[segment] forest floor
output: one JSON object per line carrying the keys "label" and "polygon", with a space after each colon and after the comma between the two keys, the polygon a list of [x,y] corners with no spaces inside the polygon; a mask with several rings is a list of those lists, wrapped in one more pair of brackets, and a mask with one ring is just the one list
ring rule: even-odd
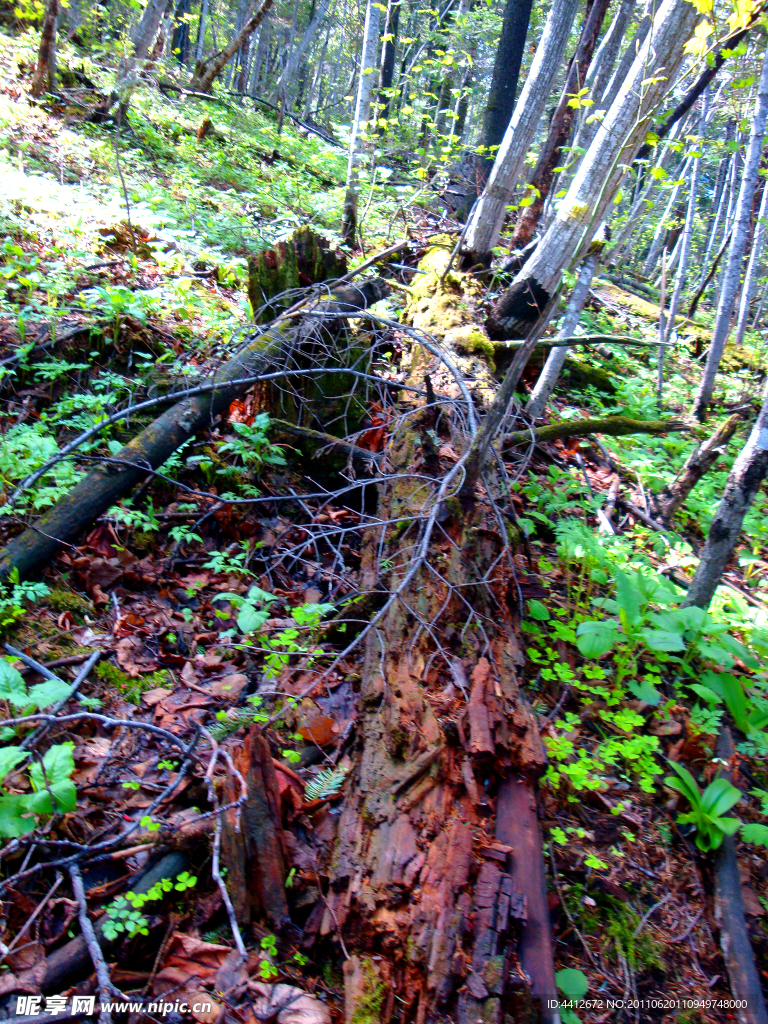
{"label": "forest floor", "polygon": [[[745,424],[667,530],[652,529],[627,510],[614,515],[616,535],[603,532],[599,515],[619,468],[629,501],[652,518],[649,498],[673,478],[698,439],[689,432],[548,442],[536,448],[514,484],[512,501],[530,546],[516,555],[525,604],[524,688],[538,715],[550,762],[541,788],[556,966],[584,971],[591,996],[661,1000],[657,1008],[627,1012],[625,1021],[725,1022],[734,1016],[717,1006],[664,1009],[664,1000],[716,1000],[730,997],[713,914],[711,869],[694,846],[695,828],[676,822],[685,805],[662,783],[672,759],[714,777],[713,741],[724,711],[723,673],[748,680],[753,711],[768,710],[768,497],[763,489],[745,524],[742,544],[690,655],[683,656],[657,610],[681,595],[668,576],[691,575],[735,454],[749,428]],[[3,499],[104,410],[196,379],[236,348],[250,319],[246,258],[304,223],[336,240],[346,149],[235,106],[177,100],[139,89],[122,129],[84,122],[105,73],[69,47],[60,56],[64,89],[60,99],[36,102],[26,95],[35,39],[0,37],[0,354],[4,443],[0,457]],[[288,903],[295,928],[276,935],[264,927],[248,934],[250,998],[268,998],[255,983],[295,985],[326,1003],[334,1020],[343,1019],[341,964],[315,939],[345,776],[352,770],[360,658],[353,653],[324,686],[298,699],[331,645],[321,620],[361,589],[360,550],[349,542],[343,579],[334,574],[327,552],[299,561],[302,530],[283,509],[216,503],[211,495],[283,494],[334,472],[301,454],[261,414],[260,395],[250,394],[204,437],[187,444],[133,500],[123,500],[33,581],[10,581],[0,596],[1,639],[70,682],[94,650],[102,656],[79,690],[81,705],[116,719],[150,721],[185,745],[201,720],[224,746],[240,742],[250,722],[284,711],[267,731],[289,846]],[[132,903],[137,928],[123,926],[124,893],[160,837],[182,829],[206,799],[201,773],[191,772],[158,804],[178,775],[179,754],[126,728],[105,739],[91,723],[70,728],[77,805],[53,831],[89,845],[131,822],[136,851],[89,871],[86,886],[91,909],[117,924],[113,982],[126,993],[206,992],[215,1008],[197,1017],[204,1024],[218,1020],[232,937],[211,872],[207,843],[185,847],[186,867],[156,907]],[[573,361],[556,394],[551,419],[620,415],[656,420],[656,349],[609,345],[612,358]],[[73,902],[49,891],[52,875],[13,882],[4,910],[2,941],[9,947],[48,892],[46,907],[4,962],[0,992],[11,974],[26,977],[74,932]],[[138,417],[112,426],[28,489],[2,520],[3,539],[66,492],[96,456],[113,454],[145,421]],[[446,225],[439,213],[412,206],[403,215],[396,188],[374,195],[362,228],[370,250],[383,249],[407,220],[412,239],[398,261],[415,268],[431,234]],[[579,325],[587,332],[656,339],[656,309],[647,301],[601,278]],[[768,859],[764,846],[739,841],[742,887],[756,959],[768,986]],[[708,434],[733,411],[755,406],[762,340],[752,335],[742,351],[729,351]],[[739,743],[740,817],[757,824],[768,811],[768,740],[756,729]],[[684,325],[666,361],[664,416],[688,411],[701,369]],[[604,622],[631,607],[634,625],[598,653],[584,654],[576,630],[586,622]],[[372,405],[358,446],[378,454],[387,441],[387,411]],[[389,268],[396,289],[375,309],[396,320],[414,274]],[[336,525],[359,521],[359,512],[339,502],[325,513]],[[480,808],[466,811],[480,844],[491,847]],[[398,331],[381,371],[397,378]],[[633,595],[613,599],[609,581],[622,573]],[[20,768],[4,782],[9,792],[25,793],[26,777]],[[256,691],[266,678],[281,692],[265,703]],[[582,1021],[617,1020],[616,1014],[584,1010]],[[37,673],[11,657],[29,688]],[[325,1009],[310,999],[308,1020],[324,1020]],[[5,878],[22,869],[15,854],[5,865]]]}

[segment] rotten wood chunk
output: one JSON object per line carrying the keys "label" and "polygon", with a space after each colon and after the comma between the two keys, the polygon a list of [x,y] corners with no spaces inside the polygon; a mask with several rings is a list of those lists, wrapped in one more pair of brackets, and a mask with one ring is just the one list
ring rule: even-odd
{"label": "rotten wood chunk", "polygon": [[[279,790],[269,746],[257,724],[252,724],[243,742],[233,753],[233,764],[247,782],[247,801],[241,809],[240,831],[236,831],[236,812],[234,808],[227,812],[222,833],[222,859],[228,870],[228,885],[238,922],[245,926],[265,913],[275,927],[281,926],[289,917],[285,888],[287,848],[281,824]],[[240,793],[239,781],[229,776],[225,785],[224,799],[227,803],[236,801]]]}
{"label": "rotten wood chunk", "polygon": [[476,883],[474,928],[475,938],[470,971],[459,1001],[459,1024],[474,1024],[478,1020],[485,1022],[501,1022],[507,978],[514,961],[516,922],[525,923],[527,916],[527,897],[515,889],[512,876],[502,870],[494,863],[487,862],[482,865]]}

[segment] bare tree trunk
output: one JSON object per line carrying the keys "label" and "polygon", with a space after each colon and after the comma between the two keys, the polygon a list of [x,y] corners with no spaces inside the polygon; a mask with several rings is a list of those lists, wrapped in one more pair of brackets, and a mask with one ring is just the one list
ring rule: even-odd
{"label": "bare tree trunk", "polygon": [[[521,337],[527,335],[556,290],[563,270],[568,266],[581,246],[588,244],[618,190],[622,178],[644,138],[650,118],[671,87],[684,56],[679,40],[691,31],[697,14],[688,0],[664,0],[646,40],[619,95],[603,121],[552,223],[538,245],[533,255],[495,305],[489,319],[489,328],[499,337]],[[665,68],[663,76],[655,72],[661,67]]]}
{"label": "bare tree trunk", "polygon": [[251,79],[249,87],[249,93],[253,96],[257,95],[263,66],[268,55],[272,26],[271,16],[267,15],[260,26],[258,42],[251,72]]}
{"label": "bare tree trunk", "polygon": [[[634,234],[641,229],[645,222],[645,217],[641,222],[637,221],[645,205],[649,205],[650,195],[658,188],[659,182],[658,177],[652,173],[649,178],[642,193],[633,203],[627,217],[627,222],[615,238],[612,248],[612,254],[608,264],[615,262],[620,264],[625,254],[627,244]],[[666,170],[666,165],[674,151],[671,145],[663,145],[653,170],[659,171]],[[670,136],[670,142],[674,141],[683,122],[679,122]]]}
{"label": "bare tree trunk", "polygon": [[210,0],[202,0],[195,50],[195,64],[201,62],[204,46],[204,42],[206,30],[206,21],[208,13],[209,5]]}
{"label": "bare tree trunk", "polygon": [[485,188],[470,217],[464,242],[465,264],[488,261],[490,252],[496,244],[504,221],[505,213],[559,69],[578,6],[578,0],[554,0],[528,76],[501,144]]}
{"label": "bare tree trunk", "polygon": [[390,92],[393,86],[397,39],[398,35],[401,0],[389,0],[387,7],[378,86],[378,99],[379,109],[378,116],[385,121],[388,119],[392,99]]}
{"label": "bare tree trunk", "polygon": [[[550,351],[526,406],[526,412],[533,420],[541,418],[562,371],[569,351],[568,347],[555,347]],[[592,280],[600,258],[600,253],[597,249],[588,255],[583,264],[576,284],[570,297],[565,314],[555,340],[567,338],[573,335],[588,295]]]}
{"label": "bare tree trunk", "polygon": [[140,20],[130,34],[133,51],[130,57],[121,61],[118,71],[114,93],[110,99],[110,106],[119,98],[122,111],[127,107],[134,84],[133,80],[138,65],[147,58],[171,0],[149,0]]}
{"label": "bare tree trunk", "polygon": [[[711,253],[715,243],[721,221],[725,213],[729,179],[733,171],[734,163],[733,158],[724,158],[720,163],[713,201],[714,216],[711,220],[707,243],[702,264],[702,272],[697,287],[701,287],[706,277]],[[721,181],[721,170],[725,166]]]}
{"label": "bare tree trunk", "polygon": [[639,23],[634,36],[623,52],[616,70],[605,88],[600,100],[600,105],[602,109],[608,110],[615,100],[632,67],[638,53],[644,44],[652,23],[653,3],[647,3],[643,16]]}
{"label": "bare tree trunk", "polygon": [[685,604],[708,607],[736,545],[744,517],[768,472],[768,384],[763,395],[763,404],[752,432],[732,468],[727,481],[723,497],[716,512],[693,580],[687,594]]}
{"label": "bare tree trunk", "polygon": [[[654,232],[650,249],[643,266],[642,271],[644,277],[649,277],[653,271],[663,248],[668,230],[668,222],[679,196],[682,184],[678,183],[670,194],[667,204]],[[691,158],[687,156],[678,174],[679,183],[683,181],[688,172],[691,162]]]}
{"label": "bare tree trunk", "polygon": [[299,43],[291,53],[274,86],[271,97],[273,102],[280,102],[280,96],[287,96],[295,83],[299,66],[309,46],[327,15],[331,0],[320,0],[313,17],[305,30]]}
{"label": "bare tree trunk", "polygon": [[48,0],[42,25],[40,42],[36,67],[30,89],[31,96],[41,96],[46,91],[53,91],[55,87],[56,57],[56,28],[59,11],[59,0]]}
{"label": "bare tree trunk", "polygon": [[363,152],[363,126],[369,121],[374,74],[377,62],[377,54],[379,35],[380,5],[372,0],[367,1],[362,49],[360,75],[355,112],[352,126],[345,197],[342,218],[341,235],[348,244],[354,244],[357,228],[357,205],[359,189],[360,169]]}
{"label": "bare tree trunk", "polygon": [[764,246],[766,222],[768,215],[768,188],[764,187],[754,233],[753,242],[741,296],[738,317],[734,335],[734,344],[740,346],[743,342],[752,303],[757,290],[757,283],[760,275],[762,251]]}
{"label": "bare tree trunk", "polygon": [[700,420],[704,418],[712,398],[715,379],[729,332],[738,288],[740,281],[745,245],[752,208],[753,195],[756,185],[768,110],[768,49],[764,56],[752,121],[750,139],[745,160],[735,217],[735,223],[721,289],[710,348],[702,380],[694,402],[693,413]]}
{"label": "bare tree trunk", "polygon": [[501,31],[495,57],[492,76],[484,115],[480,141],[483,151],[477,165],[477,181],[478,191],[483,188],[494,163],[495,149],[501,144],[513,113],[519,77],[530,20],[532,0],[506,0]]}
{"label": "bare tree trunk", "polygon": [[512,240],[512,248],[523,249],[533,237],[546,199],[549,194],[555,174],[555,167],[560,164],[562,151],[569,138],[576,110],[571,104],[572,96],[577,93],[585,81],[600,29],[609,5],[609,0],[589,0],[587,13],[576,49],[571,61],[558,104],[550,122],[549,131],[530,180],[530,205],[524,207],[519,215]]}
{"label": "bare tree trunk", "polygon": [[[693,160],[686,218],[682,234],[679,243],[680,247],[679,264],[675,285],[670,303],[669,316],[664,340],[668,342],[672,334],[676,329],[675,325],[678,307],[681,301],[686,282],[698,192],[701,157],[697,155]],[[700,136],[697,153],[702,149],[708,113],[707,95],[705,95],[700,124]]]}
{"label": "bare tree trunk", "polygon": [[261,0],[260,6],[254,8],[240,30],[221,51],[205,61],[200,62],[197,67],[191,83],[191,88],[196,91],[209,92],[214,81],[221,73],[229,61],[256,29],[271,7],[274,0]]}

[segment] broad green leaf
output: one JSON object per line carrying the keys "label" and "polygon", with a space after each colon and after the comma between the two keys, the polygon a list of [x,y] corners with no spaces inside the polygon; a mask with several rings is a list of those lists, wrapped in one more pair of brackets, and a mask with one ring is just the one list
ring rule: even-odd
{"label": "broad green leaf", "polygon": [[4,795],[0,797],[0,835],[10,838],[15,838],[23,835],[33,830],[36,822],[30,817],[21,817],[28,813],[27,804],[27,794]]}
{"label": "broad green leaf", "polygon": [[555,978],[556,984],[567,1000],[580,1000],[585,996],[588,990],[589,986],[588,980],[583,972],[577,969],[571,968],[567,968],[561,970],[556,973]]}
{"label": "broad green leaf", "polygon": [[657,629],[651,629],[647,627],[642,627],[641,632],[649,650],[667,652],[684,651],[686,646],[680,633],[669,630]]}
{"label": "broad green leaf", "polygon": [[668,761],[669,765],[677,774],[679,778],[669,777],[664,780],[666,785],[686,795],[692,805],[697,807],[701,805],[701,794],[698,786],[695,780],[689,771],[682,765],[674,761]]}
{"label": "broad green leaf", "polygon": [[71,686],[63,681],[57,680],[48,680],[40,684],[31,687],[29,691],[29,703],[34,703],[35,707],[42,710],[67,698],[71,691]]}
{"label": "broad green leaf", "polygon": [[721,696],[709,687],[699,684],[690,684],[688,687],[706,702],[713,705],[722,704],[723,701]]}
{"label": "broad green leaf", "polygon": [[237,625],[241,632],[246,633],[250,633],[254,632],[262,626],[268,620],[270,613],[266,610],[258,610],[251,603],[247,603],[242,606],[237,616]]}
{"label": "broad green leaf", "polygon": [[0,749],[0,781],[22,761],[29,756],[29,752],[16,747],[8,747]]}
{"label": "broad green leaf", "polygon": [[4,659],[0,659],[0,700],[4,700],[16,707],[24,707],[29,705],[29,699],[25,682],[20,673]]}
{"label": "broad green leaf", "polygon": [[577,647],[583,656],[589,658],[597,658],[611,651],[619,636],[616,624],[610,621],[604,621],[588,620],[579,626],[577,632]]}
{"label": "broad green leaf", "polygon": [[641,604],[637,580],[629,576],[621,570],[616,570],[617,599],[620,609],[624,614],[629,625],[634,625],[639,621],[641,616],[640,612]]}
{"label": "broad green leaf", "polygon": [[633,680],[626,683],[629,690],[640,700],[651,707],[655,707],[661,702],[662,696],[658,689],[646,680]]}
{"label": "broad green leaf", "polygon": [[551,617],[549,610],[546,607],[541,601],[534,599],[528,602],[528,613],[531,617],[540,621],[548,621]]}
{"label": "broad green leaf", "polygon": [[707,787],[702,796],[702,807],[710,817],[720,817],[733,807],[742,797],[741,791],[735,787],[725,778],[721,777],[715,780]]}
{"label": "broad green leaf", "polygon": [[41,791],[52,787],[61,782],[68,781],[74,771],[73,744],[69,743],[54,745],[46,753],[43,758],[43,764],[35,763],[30,767],[30,777],[36,790]]}

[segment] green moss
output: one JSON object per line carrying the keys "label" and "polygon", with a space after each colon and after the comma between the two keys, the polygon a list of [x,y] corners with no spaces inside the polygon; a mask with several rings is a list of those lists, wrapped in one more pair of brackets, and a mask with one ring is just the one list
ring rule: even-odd
{"label": "green moss", "polygon": [[116,689],[131,703],[138,706],[141,700],[141,695],[150,690],[165,685],[168,679],[167,671],[162,669],[133,678],[119,668],[111,662],[105,661],[100,663],[96,671],[97,677],[108,686]]}
{"label": "green moss", "polygon": [[485,357],[493,371],[495,371],[495,363],[494,359],[496,347],[484,331],[475,325],[471,324],[452,329],[446,333],[445,340],[459,351],[468,354],[478,353]]}
{"label": "green moss", "polygon": [[640,916],[626,904],[617,900],[612,900],[607,913],[607,934],[615,940],[617,950],[625,956],[630,967],[635,971],[640,972],[651,969],[664,970],[662,955],[663,946],[653,938],[652,929],[646,926],[636,937],[635,932],[641,920]]}
{"label": "green moss", "polygon": [[82,614],[92,614],[94,610],[92,602],[76,592],[64,587],[58,587],[51,590],[46,599],[46,603],[51,610],[57,612],[67,611],[78,612]]}
{"label": "green moss", "polygon": [[364,990],[362,997],[356,1007],[351,1019],[351,1024],[380,1024],[382,1010],[387,988],[383,982],[379,982],[377,973],[373,964],[368,958],[362,961],[362,969],[365,977]]}

